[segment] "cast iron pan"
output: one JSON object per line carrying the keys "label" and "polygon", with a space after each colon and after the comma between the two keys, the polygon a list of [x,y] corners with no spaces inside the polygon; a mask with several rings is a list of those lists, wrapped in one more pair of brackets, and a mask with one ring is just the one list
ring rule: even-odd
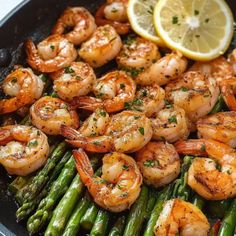
{"label": "cast iron pan", "polygon": [[[92,12],[95,12],[98,6],[105,1],[101,0],[26,0],[19,6],[14,9],[4,20],[0,22],[0,58],[1,56],[1,51],[3,48],[6,58],[5,63],[1,64],[0,61],[0,82],[8,74],[15,64],[25,65],[25,55],[23,47],[23,43],[26,38],[31,37],[36,43],[48,36],[53,25],[60,14],[67,6],[83,6]],[[21,236],[28,235],[24,223],[17,224],[15,220],[15,213],[17,209],[14,202],[7,192],[7,183],[12,180],[7,176],[5,171],[0,166],[0,235],[12,236],[14,235]],[[236,0],[228,0],[228,2],[236,19]],[[236,36],[233,43],[233,47],[236,47]]]}

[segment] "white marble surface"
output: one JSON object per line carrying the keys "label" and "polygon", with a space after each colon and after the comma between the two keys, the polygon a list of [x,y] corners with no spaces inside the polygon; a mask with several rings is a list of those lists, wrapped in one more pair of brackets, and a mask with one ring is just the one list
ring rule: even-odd
{"label": "white marble surface", "polygon": [[0,20],[2,20],[7,14],[9,12],[14,8],[20,3],[24,1],[22,0],[0,0]]}

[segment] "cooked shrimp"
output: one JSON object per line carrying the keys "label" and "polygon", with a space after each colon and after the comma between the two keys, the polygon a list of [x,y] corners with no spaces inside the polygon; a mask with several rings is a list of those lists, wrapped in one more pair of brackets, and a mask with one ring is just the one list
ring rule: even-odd
{"label": "cooked shrimp", "polygon": [[0,127],[0,163],[4,166],[8,173],[12,175],[16,175],[25,176],[33,172],[38,169],[46,163],[47,157],[49,153],[49,147],[46,135],[39,130],[33,127],[26,126],[20,125],[10,125],[8,126]]}
{"label": "cooked shrimp", "polygon": [[120,50],[122,46],[122,44],[120,36],[118,35],[113,27],[109,25],[104,25],[106,26],[102,26],[98,27],[89,40],[85,42],[81,45],[79,52],[80,57],[91,66],[95,68],[103,66],[105,64],[116,57]]}
{"label": "cooked shrimp", "polygon": [[184,109],[187,115],[191,121],[195,122],[201,117],[205,116],[211,111],[215,104],[217,100],[219,93],[219,89],[217,85],[215,80],[211,78],[204,75],[203,73],[190,71],[191,72],[187,72],[181,77],[179,79],[168,84],[165,89],[166,91],[166,96],[169,101],[178,106]]}
{"label": "cooked shrimp", "polygon": [[236,94],[236,77],[231,77],[233,78],[222,81],[220,85],[221,85],[221,93],[224,100],[229,109],[233,111],[236,111],[236,100],[234,95]]}
{"label": "cooked shrimp", "polygon": [[178,141],[175,145],[177,152],[182,154],[202,156],[208,156],[211,158],[195,158],[188,172],[188,185],[195,191],[204,198],[208,200],[221,200],[229,198],[236,196],[236,153],[234,149],[227,145],[213,140],[198,139],[196,140]]}
{"label": "cooked shrimp", "polygon": [[[65,10],[57,21],[52,31],[52,34],[60,34],[58,35],[64,34],[65,38],[75,45],[78,45],[87,40],[92,34],[95,31],[96,27],[95,20],[93,16],[91,15],[89,11],[82,7],[70,7]],[[64,32],[69,28],[73,29],[70,32],[66,33]]]}
{"label": "cooked shrimp", "polygon": [[58,70],[68,66],[75,60],[77,56],[77,52],[72,43],[71,43],[61,35],[51,35],[37,45],[37,49],[36,47],[31,39],[27,40],[25,45],[26,47],[27,61],[32,68],[41,72],[54,72]]}
{"label": "cooked shrimp", "polygon": [[127,7],[127,0],[112,0],[100,6],[95,15],[96,23],[97,25],[101,26],[109,24],[110,25],[114,27],[118,34],[119,34],[123,35],[128,33],[130,29],[130,25],[128,21],[126,9]]}
{"label": "cooked shrimp", "polygon": [[93,111],[97,109],[102,107],[108,112],[115,112],[123,110],[125,108],[125,104],[133,100],[135,95],[136,85],[133,79],[125,73],[121,71],[114,71],[108,73],[101,78],[95,81],[92,89],[97,98],[85,96],[83,97],[78,97],[74,98],[71,104],[79,108],[88,110]]}
{"label": "cooked shrimp", "polygon": [[180,172],[180,161],[179,156],[175,149],[173,145],[167,143],[161,142],[150,142],[136,153],[136,158],[137,164],[143,176],[145,184],[151,185],[155,187],[160,187],[169,183],[177,177]]}
{"label": "cooked shrimp", "polygon": [[110,121],[110,119],[109,115],[104,109],[98,108],[86,119],[79,129],[80,134],[85,137],[94,136],[92,137],[96,136],[103,135],[105,132],[108,125]]}
{"label": "cooked shrimp", "polygon": [[235,48],[229,56],[229,61],[231,65],[233,68],[233,72],[236,77],[236,50]]}
{"label": "cooked shrimp", "polygon": [[140,37],[135,37],[137,38],[129,38],[123,46],[122,49],[118,55],[116,59],[116,60],[118,64],[121,68],[131,68],[138,69],[138,70],[146,68],[152,65],[152,63],[156,62],[161,57],[158,48],[155,44],[150,41]]}
{"label": "cooked shrimp", "polygon": [[205,74],[210,77],[214,78],[217,82],[217,83],[221,82],[221,81],[232,77],[233,75],[233,69],[229,62],[222,56],[219,57],[209,62],[195,62],[193,66],[190,69],[190,71],[199,71]]}
{"label": "cooked shrimp", "polygon": [[135,80],[138,84],[145,85],[152,85],[150,84],[156,83],[161,86],[162,85],[164,85],[177,78],[186,70],[187,66],[187,60],[183,56],[178,53],[170,53],[172,54],[168,54],[160,59],[143,72],[138,75],[135,79]]}
{"label": "cooked shrimp", "polygon": [[153,131],[153,136],[152,138],[156,140],[165,140],[172,143],[175,142],[180,139],[187,139],[190,133],[190,124],[189,120],[186,115],[185,111],[181,108],[177,106],[171,106],[171,107],[160,110],[157,114],[155,118],[151,119],[152,123]]}
{"label": "cooked shrimp", "polygon": [[165,103],[164,104],[165,93],[164,89],[163,89],[159,86],[155,84],[154,84],[150,86],[144,86],[142,87],[136,92],[135,97],[131,104],[130,108],[135,110],[143,112],[147,117],[151,117],[164,107]]}
{"label": "cooked shrimp", "polygon": [[54,82],[54,86],[53,87],[56,92],[60,98],[67,101],[71,101],[74,97],[87,95],[92,89],[93,84],[96,78],[96,77],[93,70],[88,64],[81,62],[72,62],[71,66],[53,73],[50,75]]}
{"label": "cooked shrimp", "polygon": [[210,229],[210,225],[206,217],[200,209],[194,205],[188,202],[178,199],[173,199],[167,201],[164,206],[157,221],[153,231],[156,236],[174,236],[178,235],[183,236],[207,236]]}
{"label": "cooked shrimp", "polygon": [[127,12],[127,6],[128,0],[108,0],[107,3],[107,4],[104,10],[104,15],[106,19],[113,21],[123,22],[127,22],[128,21]]}
{"label": "cooked shrimp", "polygon": [[60,134],[60,128],[62,124],[65,125],[70,126],[74,128],[78,128],[79,124],[79,118],[76,112],[77,111],[72,110],[70,106],[66,103],[58,98],[48,97],[50,96],[46,96],[41,98],[31,106],[30,111],[31,120],[33,125],[47,134],[53,135],[57,135]]}
{"label": "cooked shrimp", "polygon": [[198,134],[199,138],[209,139],[213,139],[217,141],[225,143],[231,146],[232,147],[236,147],[236,112],[232,111],[230,112],[221,112],[207,116],[206,116],[202,118],[197,121],[197,126]]}
{"label": "cooked shrimp", "polygon": [[104,135],[92,137],[85,137],[81,136],[81,133],[69,127],[63,126],[61,128],[61,134],[67,139],[66,141],[73,146],[83,148],[87,151],[94,152],[109,152],[113,151],[130,153],[139,150],[149,142],[152,136],[152,132],[151,121],[143,114],[139,112],[131,111],[124,111],[112,116],[104,134]]}
{"label": "cooked shrimp", "polygon": [[88,189],[94,200],[99,206],[107,210],[114,212],[120,212],[129,208],[135,201],[138,197],[140,193],[142,181],[142,176],[139,170],[135,161],[131,157],[124,154],[115,152],[110,154],[106,154],[103,158],[102,175],[101,177],[94,177],[92,167],[87,155],[81,148],[77,151],[72,151],[75,158],[76,164],[77,169],[80,175],[82,181]]}
{"label": "cooked shrimp", "polygon": [[44,84],[40,78],[34,74],[32,70],[29,68],[20,68],[18,69],[17,69],[6,77],[3,82],[2,87],[5,94],[11,96],[12,98],[7,99],[2,99],[0,102],[0,114],[8,113],[16,111],[22,107],[26,105],[31,104],[42,95]]}

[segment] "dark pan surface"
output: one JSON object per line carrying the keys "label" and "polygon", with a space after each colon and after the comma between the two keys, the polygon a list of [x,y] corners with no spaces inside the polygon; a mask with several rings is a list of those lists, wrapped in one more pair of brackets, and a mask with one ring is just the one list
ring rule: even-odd
{"label": "dark pan surface", "polygon": [[[21,6],[12,11],[0,24],[0,49],[7,49],[11,59],[6,67],[0,67],[0,81],[8,74],[15,64],[25,64],[25,56],[23,48],[23,43],[26,38],[32,37],[34,41],[38,42],[48,36],[53,25],[60,14],[67,6],[83,6],[92,12],[95,12],[98,6],[105,1],[101,0],[30,0],[32,1],[26,0]],[[18,224],[15,221],[16,206],[13,200],[7,193],[7,183],[11,180],[7,176],[5,171],[0,166],[0,235],[4,235],[9,236],[14,235],[21,236],[28,235],[24,225],[24,223]],[[236,19],[236,0],[228,0],[228,2]],[[236,38],[235,36],[233,44],[236,48]]]}

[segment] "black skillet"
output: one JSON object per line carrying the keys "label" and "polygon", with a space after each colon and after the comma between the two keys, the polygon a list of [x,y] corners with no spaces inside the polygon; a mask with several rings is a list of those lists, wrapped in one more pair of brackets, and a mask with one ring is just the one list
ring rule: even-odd
{"label": "black skillet", "polygon": [[[105,1],[101,0],[30,0],[32,1],[26,0],[17,7],[0,22],[0,81],[5,77],[8,72],[12,69],[15,64],[25,64],[25,56],[23,48],[23,43],[26,38],[32,37],[34,41],[38,42],[48,36],[53,25],[60,14],[67,6],[83,6],[92,12],[95,12],[99,5]],[[0,235],[11,236],[15,235],[20,236],[28,235],[24,224],[17,224],[15,220],[16,205],[10,196],[9,197],[6,190],[7,184],[10,180],[7,176],[5,171],[0,167]],[[228,0],[228,2],[236,19],[236,0]],[[236,48],[236,35],[232,46]],[[1,56],[5,57],[4,61],[1,62]]]}

